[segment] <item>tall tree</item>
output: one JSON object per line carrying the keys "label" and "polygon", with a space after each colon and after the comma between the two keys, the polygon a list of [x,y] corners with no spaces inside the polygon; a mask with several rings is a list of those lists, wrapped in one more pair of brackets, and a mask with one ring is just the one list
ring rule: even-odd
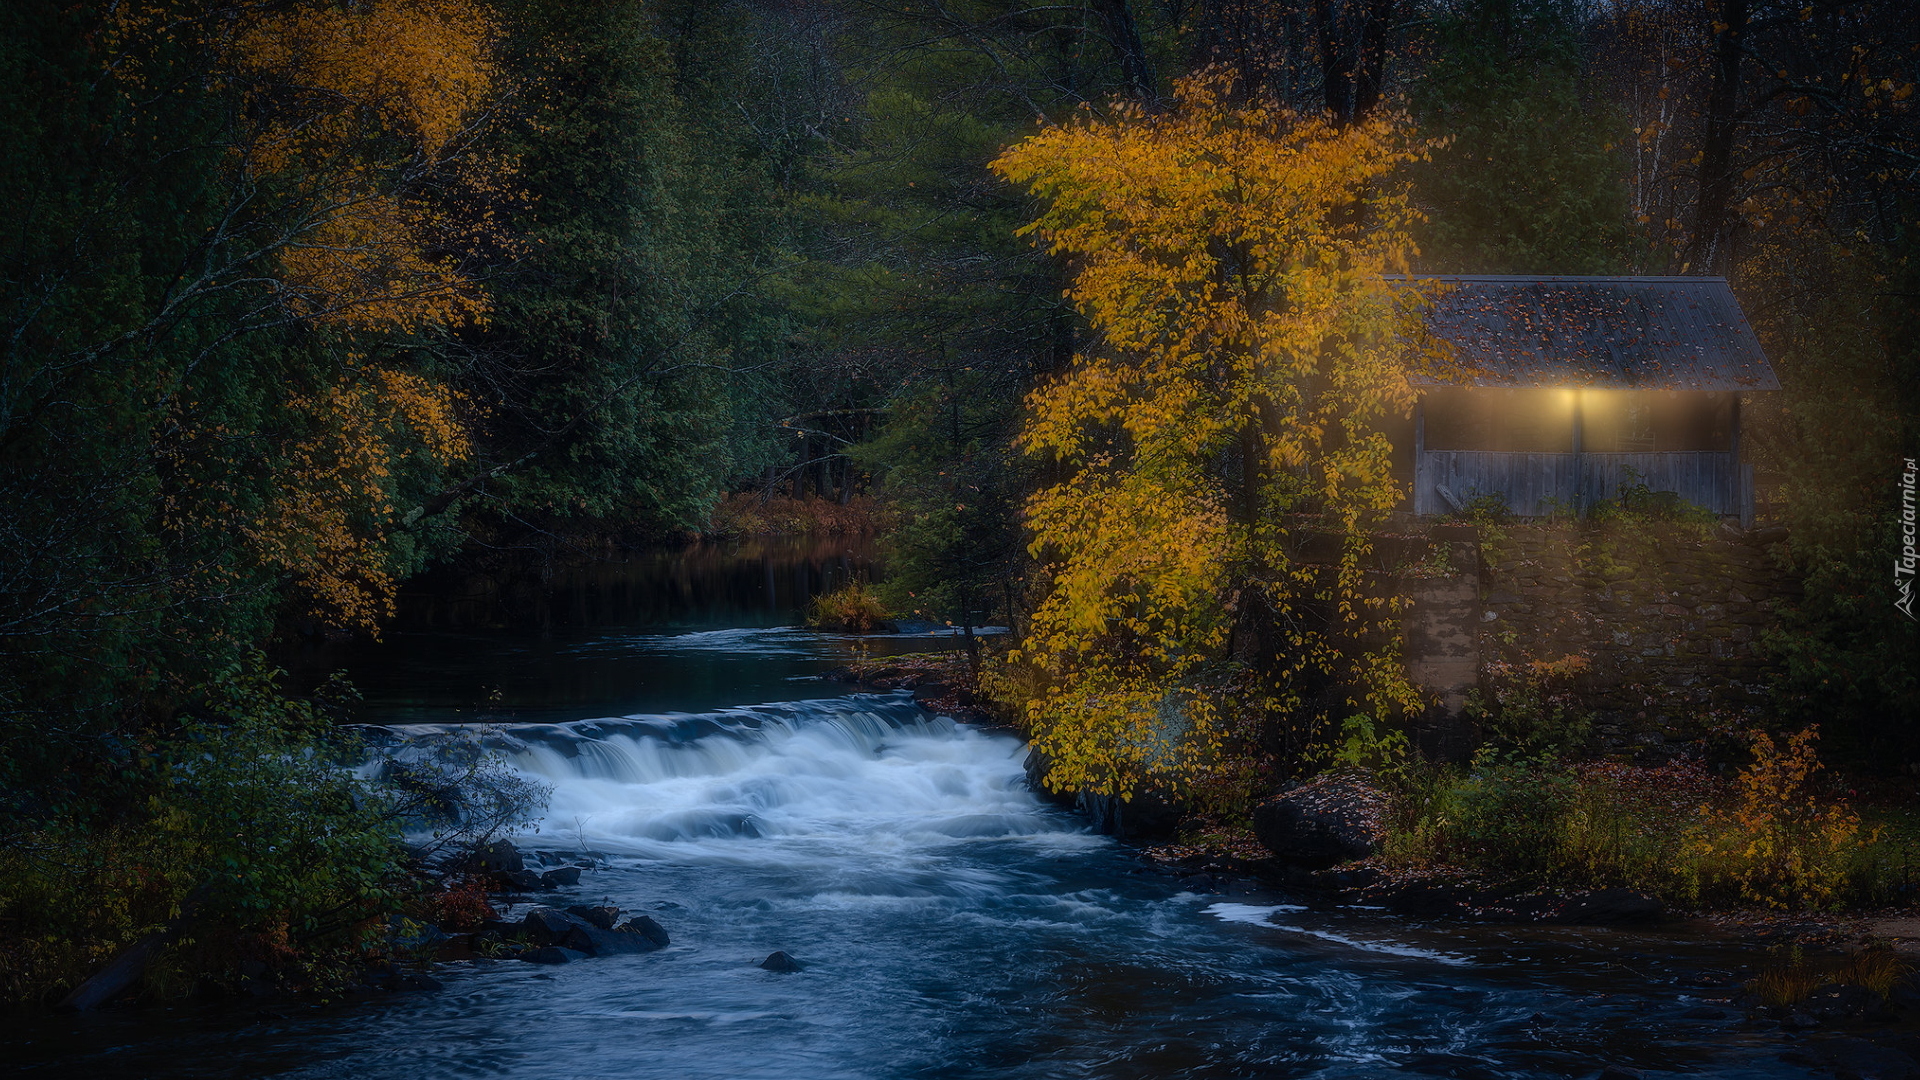
{"label": "tall tree", "polygon": [[1636,252],[1620,158],[1630,137],[1623,119],[1587,77],[1580,42],[1584,9],[1565,0],[1463,0],[1435,9],[1424,30],[1423,51],[1429,58],[1410,88],[1415,116],[1424,134],[1444,142],[1428,162],[1415,167],[1416,197],[1428,219],[1418,230],[1423,270],[1442,273],[1603,274],[1629,271]]}
{"label": "tall tree", "polygon": [[[1216,75],[1179,81],[1174,111],[1154,116],[1136,107],[1047,129],[1007,151],[994,168],[1045,201],[1033,230],[1076,266],[1071,296],[1096,336],[1067,373],[1035,392],[1023,441],[1060,476],[1028,503],[1035,548],[1052,580],[1021,653],[1050,684],[1028,707],[1035,745],[1055,759],[1051,784],[1124,795],[1148,776],[1175,783],[1199,769],[1233,719],[1218,716],[1209,690],[1250,672],[1249,709],[1311,727],[1330,711],[1398,713],[1414,699],[1380,635],[1385,607],[1364,588],[1370,528],[1400,499],[1378,423],[1411,407],[1412,393],[1393,341],[1410,295],[1392,290],[1381,275],[1406,269],[1412,213],[1391,175],[1416,157],[1400,118],[1383,116],[1346,124],[1254,103],[1230,105],[1231,84]],[[1339,553],[1328,566],[1301,557],[1304,540],[1322,529]],[[1326,679],[1350,688],[1335,701],[1313,700]]]}

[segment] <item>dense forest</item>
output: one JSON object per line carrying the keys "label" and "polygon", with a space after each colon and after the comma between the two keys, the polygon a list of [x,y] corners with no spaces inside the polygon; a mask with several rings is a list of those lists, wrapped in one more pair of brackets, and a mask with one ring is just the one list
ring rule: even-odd
{"label": "dense forest", "polygon": [[[1754,404],[1753,458],[1806,595],[1773,632],[1782,723],[1822,722],[1830,746],[1903,761],[1920,741],[1920,626],[1893,606],[1903,460],[1920,452],[1919,25],[1905,0],[1097,0],[1070,5],[766,0],[160,0],[142,5],[15,0],[0,10],[3,236],[0,258],[0,997],[54,1001],[106,958],[187,910],[230,931],[174,953],[180,981],[257,954],[336,955],[396,901],[397,825],[427,788],[403,775],[370,787],[331,765],[350,686],[288,698],[261,653],[272,641],[320,633],[379,634],[401,582],[428,567],[522,552],[543,560],[703,533],[728,494],[879,500],[889,514],[894,585],[939,619],[1015,626],[1020,652],[999,677],[1076,784],[1123,789],[1148,772],[1212,783],[1214,765],[1144,736],[1181,694],[1203,751],[1233,738],[1232,714],[1279,720],[1300,755],[1347,714],[1399,717],[1410,699],[1360,572],[1365,536],[1397,502],[1374,421],[1408,409],[1382,273],[1711,274],[1730,278],[1786,389]],[[524,813],[530,792],[457,746],[442,764],[481,832]],[[1348,546],[1329,575],[1288,563],[1289,522],[1309,518]]]}

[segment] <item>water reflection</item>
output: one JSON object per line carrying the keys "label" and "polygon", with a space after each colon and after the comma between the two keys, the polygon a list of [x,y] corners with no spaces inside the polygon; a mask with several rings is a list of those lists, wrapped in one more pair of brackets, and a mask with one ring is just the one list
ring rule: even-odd
{"label": "water reflection", "polygon": [[398,616],[379,642],[305,640],[289,646],[276,659],[293,674],[296,687],[313,684],[330,672],[345,671],[366,698],[362,719],[377,723],[558,721],[818,697],[820,671],[860,654],[887,655],[948,644],[922,636],[867,638],[809,632],[796,627],[812,597],[856,579],[875,579],[880,569],[870,538],[760,539],[638,551],[579,566],[551,568],[532,564],[482,573],[429,572],[402,590]]}

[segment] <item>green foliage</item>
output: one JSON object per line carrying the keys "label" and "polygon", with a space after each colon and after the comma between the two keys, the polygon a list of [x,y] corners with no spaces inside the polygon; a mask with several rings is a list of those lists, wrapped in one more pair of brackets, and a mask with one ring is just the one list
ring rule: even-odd
{"label": "green foliage", "polygon": [[521,82],[524,105],[501,136],[501,151],[516,160],[523,192],[505,207],[528,252],[492,283],[498,312],[485,331],[466,341],[468,393],[494,417],[481,466],[501,472],[468,509],[481,527],[513,535],[538,522],[560,533],[608,530],[645,536],[701,527],[728,483],[775,460],[772,421],[782,403],[767,400],[764,369],[785,328],[762,283],[779,258],[784,227],[770,182],[729,101],[703,98],[711,71],[693,70],[740,40],[725,23],[702,24],[697,40],[679,39],[637,3],[514,3],[502,4],[514,30],[508,64]]}
{"label": "green foliage", "polygon": [[1405,867],[1463,867],[1502,882],[1569,888],[1629,887],[1653,893],[1682,906],[1816,908],[1848,903],[1884,903],[1912,886],[1910,867],[1916,848],[1911,835],[1862,829],[1860,815],[1813,782],[1819,767],[1805,732],[1781,745],[1755,736],[1753,760],[1729,783],[1686,759],[1656,768],[1603,763],[1574,764],[1487,747],[1465,770],[1429,765],[1396,774],[1382,849],[1388,863]]}
{"label": "green foliage", "polygon": [[1419,234],[1422,268],[1439,273],[1603,274],[1624,272],[1634,260],[1626,189],[1615,147],[1631,138],[1619,113],[1583,74],[1578,38],[1583,6],[1566,0],[1466,0],[1441,6],[1426,30],[1430,61],[1413,86],[1415,117],[1425,134],[1451,140],[1415,169],[1416,199],[1429,215]]}
{"label": "green foliage", "polygon": [[1404,732],[1378,723],[1372,716],[1356,715],[1346,719],[1341,726],[1339,740],[1331,746],[1327,757],[1331,766],[1361,769],[1381,778],[1388,786],[1395,786],[1398,780],[1411,766],[1413,757],[1411,745]]}
{"label": "green foliage", "polygon": [[1586,748],[1592,734],[1592,713],[1581,704],[1574,682],[1589,664],[1584,656],[1570,655],[1554,661],[1494,662],[1486,666],[1485,687],[1469,691],[1466,714],[1478,724],[1492,751],[1538,761],[1572,761]]}
{"label": "green foliage", "polygon": [[[271,959],[289,984],[308,985],[376,939],[385,913],[401,907],[411,887],[401,869],[403,827],[433,828],[440,844],[481,842],[530,819],[546,794],[504,767],[472,738],[411,750],[409,768],[368,779],[359,769],[368,749],[336,725],[323,705],[282,695],[274,672],[257,658],[222,671],[192,694],[189,718],[128,748],[114,799],[47,807],[0,840],[0,950],[9,958],[0,995],[10,1002],[48,1000],[76,984],[121,949],[185,913],[187,937],[155,971],[150,990],[192,990],[201,975],[221,982],[240,958]],[[77,794],[100,800],[99,788]]]}
{"label": "green foliage", "polygon": [[1880,288],[1910,295],[1920,280],[1911,239],[1892,257],[1834,255],[1822,295],[1796,299],[1777,354],[1792,404],[1762,414],[1761,461],[1779,475],[1789,541],[1770,550],[1786,571],[1800,578],[1805,596],[1785,606],[1762,640],[1782,666],[1774,687],[1786,714],[1797,722],[1822,724],[1832,753],[1863,769],[1879,769],[1920,760],[1920,623],[1897,608],[1899,578],[1893,569],[1903,554],[1901,483],[1905,460],[1920,454],[1920,318],[1912,304],[1868,300]]}
{"label": "green foliage", "polygon": [[1675,527],[1681,533],[1700,540],[1711,536],[1721,518],[1713,511],[1688,501],[1674,491],[1653,491],[1636,468],[1628,466],[1623,469],[1623,481],[1620,486],[1617,501],[1604,500],[1588,508],[1589,520],[1595,523],[1631,529],[1652,525]]}

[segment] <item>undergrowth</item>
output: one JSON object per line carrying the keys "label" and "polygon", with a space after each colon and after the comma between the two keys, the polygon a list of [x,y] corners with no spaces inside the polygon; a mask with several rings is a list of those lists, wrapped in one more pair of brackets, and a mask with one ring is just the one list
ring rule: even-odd
{"label": "undergrowth", "polygon": [[1751,759],[1732,779],[1716,776],[1691,759],[1650,767],[1527,755],[1516,749],[1488,749],[1466,769],[1414,764],[1390,774],[1391,807],[1381,853],[1387,864],[1404,868],[1458,866],[1522,884],[1576,888],[1629,887],[1661,896],[1681,906],[1800,909],[1895,903],[1911,899],[1916,849],[1912,832],[1881,830],[1838,796],[1813,751],[1815,732],[1809,729],[1780,740],[1760,731],[1745,733]]}

